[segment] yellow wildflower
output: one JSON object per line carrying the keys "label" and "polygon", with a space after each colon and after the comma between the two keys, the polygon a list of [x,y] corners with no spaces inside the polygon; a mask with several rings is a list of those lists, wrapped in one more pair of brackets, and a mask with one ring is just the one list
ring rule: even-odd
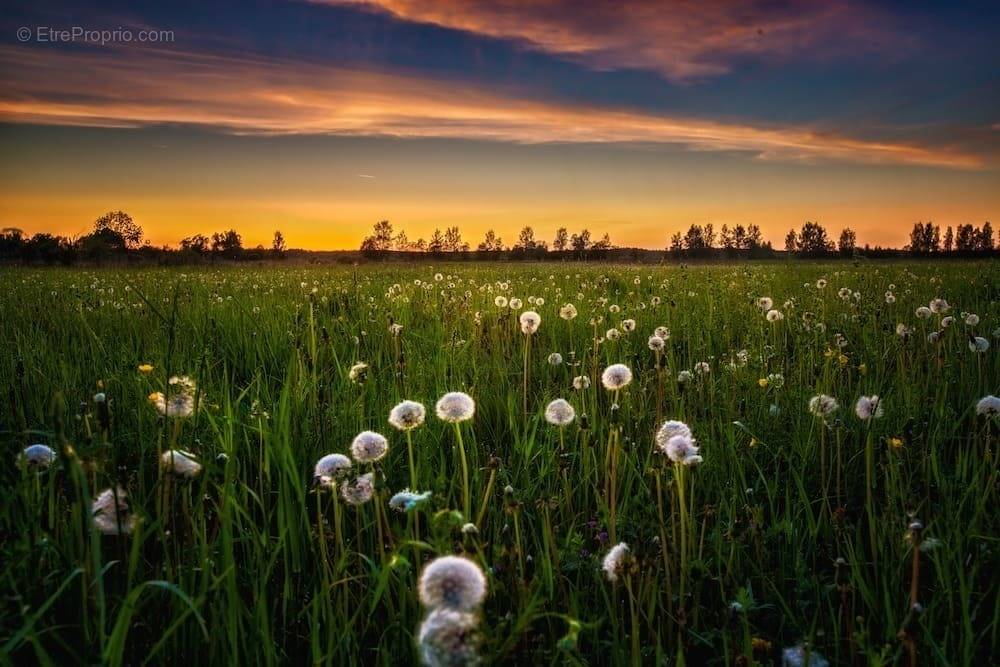
{"label": "yellow wildflower", "polygon": [[150,374],[154,369],[154,365],[147,363],[138,365],[138,370],[141,374],[146,375]]}

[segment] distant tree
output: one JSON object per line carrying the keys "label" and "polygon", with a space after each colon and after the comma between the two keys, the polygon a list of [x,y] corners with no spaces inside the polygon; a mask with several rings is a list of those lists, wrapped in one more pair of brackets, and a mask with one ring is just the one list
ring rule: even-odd
{"label": "distant tree", "polygon": [[601,251],[608,250],[612,249],[614,247],[611,241],[608,233],[605,233],[600,240],[592,245],[592,249]]}
{"label": "distant tree", "polygon": [[381,252],[391,249],[393,238],[393,225],[387,220],[382,220],[374,224],[371,235],[364,238],[361,244],[361,250],[371,252]]}
{"label": "distant tree", "polygon": [[914,225],[910,235],[910,242],[906,248],[912,253],[920,255],[933,253],[938,251],[940,246],[940,232],[939,227],[930,222],[925,223],[919,222]]}
{"label": "distant tree", "polygon": [[80,254],[89,260],[101,260],[126,250],[126,242],[120,233],[108,227],[103,227],[90,234],[82,237],[77,241],[76,247]]}
{"label": "distant tree", "polygon": [[498,252],[503,250],[503,246],[501,238],[497,236],[493,229],[489,229],[486,233],[483,241],[479,244],[477,248],[479,251],[492,252]]}
{"label": "distant tree", "polygon": [[201,255],[208,253],[210,249],[210,239],[201,234],[195,234],[195,235],[185,238],[180,241],[180,245],[183,250],[194,252]]}
{"label": "distant tree", "polygon": [[841,232],[838,243],[838,249],[841,254],[847,256],[853,255],[856,248],[856,233],[848,227],[845,227]]}
{"label": "distant tree", "polygon": [[93,228],[94,232],[99,232],[106,229],[117,233],[123,240],[127,248],[137,248],[141,245],[143,234],[143,230],[139,225],[135,223],[132,217],[123,211],[113,211],[105,214],[96,220]]}
{"label": "distant tree", "polygon": [[991,252],[994,248],[993,230],[991,224],[987,221],[983,225],[978,234],[978,239],[977,246],[979,251],[984,252]]}
{"label": "distant tree", "polygon": [[396,251],[406,251],[410,249],[410,244],[406,231],[401,229],[393,239],[392,246]]}
{"label": "distant tree", "polygon": [[583,229],[578,233],[572,235],[570,240],[571,246],[574,252],[580,255],[590,248],[591,244],[591,232],[587,229]]}
{"label": "distant tree", "polygon": [[731,254],[735,247],[733,233],[726,224],[723,224],[720,231],[720,246],[726,254]]}
{"label": "distant tree", "polygon": [[557,231],[552,244],[552,249],[559,252],[564,251],[569,247],[569,238],[567,228],[561,226]]}
{"label": "distant tree", "polygon": [[826,230],[818,223],[810,221],[805,223],[801,228],[797,240],[797,247],[798,251],[804,254],[812,256],[821,256],[827,254],[833,250],[833,243],[828,239]]}
{"label": "distant tree", "polygon": [[212,236],[211,249],[214,254],[231,259],[237,259],[243,253],[242,238],[233,228],[229,230],[221,233],[214,233]]}
{"label": "distant tree", "polygon": [[271,246],[271,251],[274,256],[278,258],[282,258],[285,256],[286,244],[283,234],[280,230],[275,230]]}
{"label": "distant tree", "polygon": [[445,238],[439,229],[435,229],[430,239],[427,244],[427,252],[434,253],[441,253],[445,248]]}
{"label": "distant tree", "polygon": [[679,257],[683,252],[684,248],[684,238],[680,232],[678,231],[671,236],[669,247],[670,252]]}
{"label": "distant tree", "polygon": [[67,239],[46,233],[37,233],[25,242],[23,250],[26,258],[30,260],[43,262],[49,264],[65,261],[69,258],[69,249],[70,245]]}
{"label": "distant tree", "polygon": [[699,225],[692,223],[684,237],[684,245],[686,250],[692,254],[702,254],[708,249],[708,245],[705,235],[705,230]]}
{"label": "distant tree", "polygon": [[518,236],[518,239],[514,246],[514,250],[533,250],[536,246],[533,227],[528,226],[523,227]]}
{"label": "distant tree", "polygon": [[415,251],[422,252],[426,251],[427,247],[426,241],[422,238],[418,238],[416,241],[411,244],[413,250]]}
{"label": "distant tree", "polygon": [[976,250],[978,243],[977,233],[975,228],[970,224],[958,225],[955,240],[955,250],[964,253],[968,253]]}
{"label": "distant tree", "polygon": [[793,253],[797,251],[798,247],[798,239],[796,231],[792,229],[786,234],[785,241],[785,250],[789,253]]}
{"label": "distant tree", "polygon": [[752,224],[747,227],[746,236],[740,248],[749,251],[753,251],[764,247],[764,243],[762,233],[759,226],[755,224]]}
{"label": "distant tree", "polygon": [[712,223],[707,223],[703,228],[703,236],[706,250],[711,250],[715,246],[716,234]]}
{"label": "distant tree", "polygon": [[5,258],[13,258],[22,254],[25,241],[24,233],[21,229],[13,227],[7,227],[0,230],[0,257]]}
{"label": "distant tree", "polygon": [[454,226],[447,228],[444,238],[444,250],[450,252],[468,251],[469,247],[469,244],[462,241],[461,234],[457,226]]}
{"label": "distant tree", "polygon": [[943,249],[945,252],[949,253],[953,251],[954,241],[954,233],[952,227],[950,224],[947,228],[944,236]]}

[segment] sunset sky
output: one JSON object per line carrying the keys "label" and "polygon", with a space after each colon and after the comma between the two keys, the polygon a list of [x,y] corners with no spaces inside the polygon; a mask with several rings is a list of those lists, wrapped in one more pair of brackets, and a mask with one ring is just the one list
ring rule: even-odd
{"label": "sunset sky", "polygon": [[[714,1],[418,0],[157,3],[104,1],[95,3],[5,2],[0,29],[0,226],[79,236],[105,211],[120,208],[132,214],[154,244],[175,244],[184,236],[236,227],[248,246],[267,242],[281,228],[292,248],[355,248],[377,220],[386,218],[415,238],[455,224],[473,245],[492,227],[510,244],[525,224],[549,240],[558,226],[609,234],[617,245],[663,248],[672,233],[695,223],[758,224],[779,248],[788,228],[815,219],[835,234],[846,225],[856,230],[861,244],[903,245],[914,221],[932,220],[943,225],[996,220],[1000,203],[1000,6],[995,3]],[[105,43],[81,35],[57,43],[54,30],[118,31]],[[146,30],[163,31],[155,44],[138,36]]]}

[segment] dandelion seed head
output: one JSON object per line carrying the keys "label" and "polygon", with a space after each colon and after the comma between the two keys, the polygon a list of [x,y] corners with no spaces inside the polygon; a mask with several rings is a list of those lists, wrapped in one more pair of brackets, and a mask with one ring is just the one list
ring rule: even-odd
{"label": "dandelion seed head", "polygon": [[390,498],[389,503],[390,508],[400,512],[408,512],[417,508],[428,501],[433,494],[429,491],[420,493],[414,492],[407,488],[395,494]]}
{"label": "dandelion seed head", "polygon": [[360,384],[364,383],[367,378],[369,366],[366,362],[358,362],[351,366],[348,376],[351,383]]}
{"label": "dandelion seed head", "polygon": [[624,319],[621,324],[622,331],[629,333],[635,330],[636,326],[636,323],[634,319]]}
{"label": "dandelion seed head", "polygon": [[473,667],[480,664],[479,649],[481,642],[481,637],[478,627],[478,618],[476,614],[445,608],[439,608],[431,611],[420,625],[417,639],[421,660],[426,667]]}
{"label": "dandelion seed head", "polygon": [[915,314],[917,318],[922,319],[928,319],[932,313],[931,309],[925,306],[921,306],[916,309]]}
{"label": "dandelion seed head", "polygon": [[314,468],[314,479],[320,484],[324,486],[329,486],[346,476],[352,466],[352,462],[347,456],[337,453],[333,453],[324,456],[317,461]]}
{"label": "dandelion seed head", "polygon": [[379,461],[387,454],[388,448],[388,442],[386,438],[380,434],[372,431],[363,431],[356,436],[352,442],[350,449],[353,458],[359,463],[373,463]]}
{"label": "dandelion seed head", "polygon": [[669,459],[674,463],[686,466],[694,466],[702,463],[703,459],[699,453],[699,449],[695,444],[695,440],[688,434],[679,434],[671,437],[667,441],[664,449]]}
{"label": "dandelion seed head", "polygon": [[561,354],[557,352],[554,352],[547,356],[547,363],[552,366],[560,366],[563,362],[563,358]]}
{"label": "dandelion seed head", "polygon": [[561,397],[550,402],[547,406],[544,413],[546,421],[551,424],[562,427],[572,423],[575,417],[575,411],[572,405]]}
{"label": "dandelion seed head", "polygon": [[448,555],[437,558],[426,566],[420,576],[418,591],[421,604],[428,609],[446,608],[461,611],[474,611],[480,607],[487,593],[487,581],[480,567],[468,558]]}
{"label": "dandelion seed head", "polygon": [[864,420],[879,418],[883,416],[882,400],[876,395],[870,396],[861,396],[857,401],[855,405],[855,412],[859,419]]}
{"label": "dandelion seed head", "polygon": [[193,454],[180,450],[175,450],[171,449],[163,452],[160,458],[160,466],[162,471],[184,478],[193,478],[200,474],[202,470],[202,465],[196,461]]}
{"label": "dandelion seed head", "polygon": [[341,495],[345,502],[353,506],[357,506],[370,502],[374,494],[374,477],[373,473],[367,473],[357,477],[352,481],[341,485]]}
{"label": "dandelion seed head", "polygon": [[57,458],[57,453],[50,447],[44,444],[33,444],[23,449],[19,457],[20,461],[30,469],[39,470],[47,469]]}
{"label": "dandelion seed head", "polygon": [[757,300],[757,305],[761,310],[766,311],[770,310],[773,306],[773,300],[769,297],[759,297]]}
{"label": "dandelion seed head", "polygon": [[602,385],[609,390],[619,390],[630,384],[633,378],[632,372],[629,367],[620,363],[609,365],[604,371],[601,377]]}
{"label": "dandelion seed head", "polygon": [[426,409],[421,403],[410,400],[404,400],[391,409],[388,421],[392,426],[401,431],[408,431],[416,428],[424,424],[426,416]]}
{"label": "dandelion seed head", "polygon": [[576,307],[571,303],[567,303],[560,308],[559,315],[561,318],[567,321],[574,319],[578,314]]}
{"label": "dandelion seed head", "polygon": [[987,395],[980,399],[976,405],[976,414],[983,416],[993,416],[1000,415],[1000,398],[992,395]]}
{"label": "dandelion seed head", "polygon": [[989,350],[990,344],[986,338],[980,336],[976,336],[969,341],[969,347],[971,351],[976,352],[983,353]]}
{"label": "dandelion seed head", "polygon": [[522,333],[529,335],[536,333],[540,325],[541,319],[540,315],[534,311],[525,311],[519,317]]}
{"label": "dandelion seed head", "polygon": [[475,402],[470,395],[460,392],[449,392],[442,397],[436,404],[436,413],[439,419],[451,423],[457,423],[471,419],[475,411]]}
{"label": "dandelion seed head", "polygon": [[573,382],[573,386],[577,391],[588,389],[590,386],[591,382],[589,377],[584,375],[574,377]]}
{"label": "dandelion seed head", "polygon": [[676,436],[692,437],[692,433],[690,428],[686,423],[676,420],[667,420],[659,428],[655,436],[655,444],[663,453],[667,453],[667,446],[670,439]]}
{"label": "dandelion seed head", "polygon": [[170,396],[169,399],[161,392],[154,392],[148,396],[149,401],[161,415],[173,418],[189,418],[194,412],[195,401],[193,396],[187,393],[177,393]]}
{"label": "dandelion seed head", "polygon": [[767,312],[766,317],[767,320],[772,323],[780,321],[784,319],[784,315],[780,311],[772,309]]}
{"label": "dandelion seed head", "polygon": [[133,531],[136,523],[136,518],[131,509],[126,492],[122,488],[114,489],[108,488],[99,493],[92,503],[91,511],[93,524],[98,531],[105,535],[127,535]]}
{"label": "dandelion seed head", "polygon": [[650,336],[647,342],[647,345],[650,350],[655,352],[659,352],[663,350],[665,346],[665,341],[661,337],[654,335]]}
{"label": "dandelion seed head", "polygon": [[618,581],[625,572],[629,555],[629,548],[626,543],[621,542],[610,549],[603,559],[602,568],[608,581],[614,583]]}
{"label": "dandelion seed head", "polygon": [[808,406],[809,412],[813,415],[820,418],[824,418],[828,416],[838,409],[838,404],[835,398],[824,394],[818,394],[809,399]]}

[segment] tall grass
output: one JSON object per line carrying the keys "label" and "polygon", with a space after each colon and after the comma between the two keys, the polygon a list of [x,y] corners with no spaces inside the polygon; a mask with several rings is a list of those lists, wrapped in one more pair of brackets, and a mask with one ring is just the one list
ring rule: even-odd
{"label": "tall grass", "polygon": [[[483,612],[484,659],[503,664],[774,664],[783,648],[801,644],[837,664],[985,664],[1000,651],[997,422],[975,415],[976,400],[1000,389],[1000,266],[994,263],[746,265],[690,268],[581,265],[148,270],[2,270],[0,385],[7,392],[0,415],[2,499],[0,506],[0,648],[4,662],[58,664],[250,663],[409,664],[419,661],[414,636],[422,616],[415,587],[420,568],[436,555],[464,552],[487,570],[490,589]],[[376,467],[376,501],[354,507],[313,483],[312,466],[324,454],[341,451],[365,428],[387,435],[391,451]],[[91,528],[90,503],[99,490],[117,485],[127,492],[140,520],[130,537],[103,536]],[[653,448],[653,434],[663,417],[689,423],[706,461],[695,469],[673,466]],[[197,381],[199,409],[188,419],[162,418],[146,399],[177,373]],[[434,402],[447,391],[465,391],[477,400],[476,416],[458,429],[433,417]],[[605,582],[600,564],[613,536],[629,545],[637,563],[624,586]],[[193,452],[205,468],[196,479],[172,479],[158,470],[158,455],[171,447]],[[385,423],[391,407],[405,398],[428,405],[428,423],[405,435]],[[936,296],[949,300],[956,320],[934,344],[926,339],[942,318],[918,319],[913,311]],[[514,311],[493,304],[498,294],[519,298],[543,320],[528,346]],[[17,454],[36,441],[58,450],[58,464],[39,474],[18,464]],[[434,493],[428,504],[408,515],[391,511],[385,501],[406,486]],[[600,386],[600,372],[612,362],[629,365],[636,379],[614,396]],[[576,407],[577,421],[563,429],[544,423],[544,407],[560,396]],[[852,412],[862,394],[883,396],[885,417],[863,423]],[[841,409],[823,421],[808,413],[807,400],[819,392],[836,397]],[[648,350],[647,339],[657,325],[671,329],[663,352]],[[769,295],[786,318],[769,323],[755,301]],[[602,332],[636,319],[636,330],[609,342]],[[348,369],[359,360],[370,365],[364,383],[351,382]],[[678,373],[705,361],[711,371],[678,383]],[[991,340],[984,354],[969,350],[969,333]],[[557,312],[570,301],[580,316],[563,322]],[[572,379],[591,377],[590,389],[574,391]],[[978,313],[980,324],[966,326],[960,312]],[[99,414],[96,392],[106,395],[107,415]],[[914,329],[908,338],[895,334],[899,322]],[[564,364],[549,365],[550,352],[561,352]]]}

